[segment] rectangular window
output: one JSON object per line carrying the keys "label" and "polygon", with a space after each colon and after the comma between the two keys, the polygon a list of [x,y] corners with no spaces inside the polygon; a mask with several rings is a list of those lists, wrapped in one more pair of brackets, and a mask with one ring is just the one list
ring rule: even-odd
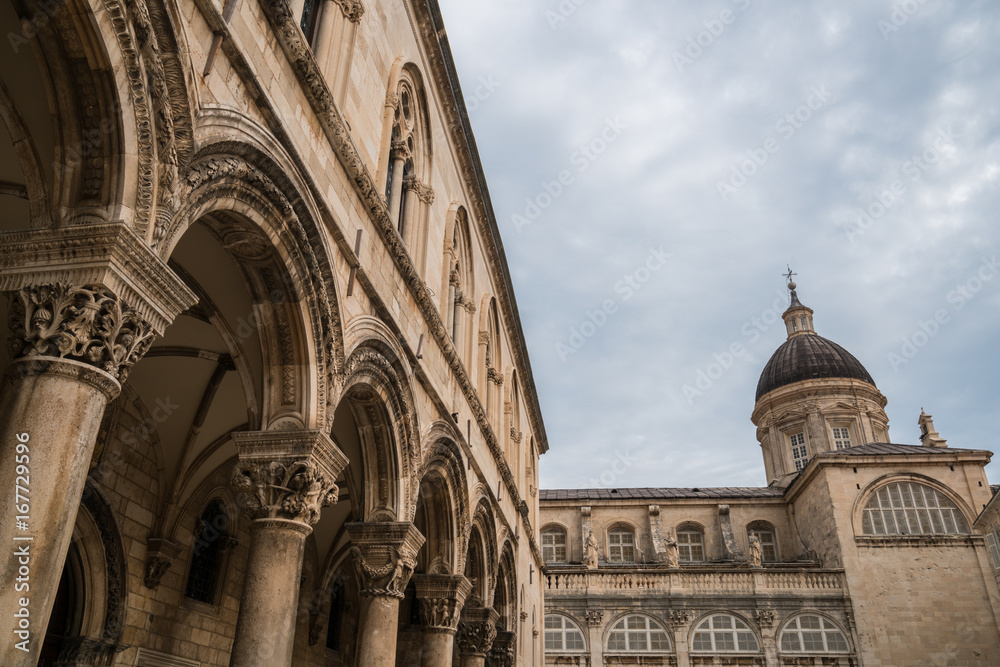
{"label": "rectangular window", "polygon": [[542,533],[542,554],[544,562],[553,562],[562,563],[567,562],[566,537],[566,533],[562,531],[546,531]]}
{"label": "rectangular window", "polygon": [[635,562],[635,552],[634,537],[631,531],[621,530],[609,532],[609,562]]}
{"label": "rectangular window", "polygon": [[756,535],[761,544],[762,558],[762,562],[777,562],[777,548],[775,535],[773,531],[761,528],[755,528],[750,531],[751,534]]}
{"label": "rectangular window", "polygon": [[1000,569],[1000,531],[995,529],[985,535],[990,559],[995,569]]}
{"label": "rectangular window", "polygon": [[805,442],[804,433],[801,432],[790,435],[790,441],[795,470],[800,471],[805,468],[809,460],[807,448]]}
{"label": "rectangular window", "polygon": [[689,530],[691,531],[678,531],[677,536],[679,559],[682,562],[701,562],[705,561],[702,534],[697,531]]}
{"label": "rectangular window", "polygon": [[833,436],[835,447],[835,449],[845,449],[852,446],[849,429],[846,427],[833,427]]}

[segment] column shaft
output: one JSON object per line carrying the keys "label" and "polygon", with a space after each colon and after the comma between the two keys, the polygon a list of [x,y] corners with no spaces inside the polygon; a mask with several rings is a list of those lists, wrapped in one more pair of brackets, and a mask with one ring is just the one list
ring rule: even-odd
{"label": "column shaft", "polygon": [[82,363],[46,356],[11,363],[0,403],[0,538],[7,552],[0,585],[0,614],[8,623],[15,622],[20,633],[3,632],[0,649],[6,666],[35,666],[67,554],[97,434],[106,404],[121,389],[111,376]]}
{"label": "column shaft", "polygon": [[305,540],[312,528],[299,522],[280,519],[259,519],[251,524],[251,542],[240,609],[230,664],[234,667],[265,667],[291,664],[294,644],[296,613]]}
{"label": "column shaft", "polygon": [[454,647],[454,631],[449,632],[441,631],[426,631],[424,635],[421,667],[452,667]]}
{"label": "column shaft", "polygon": [[390,220],[398,229],[400,223],[399,219],[402,201],[402,187],[405,164],[404,158],[399,157],[392,157],[392,178],[389,198]]}

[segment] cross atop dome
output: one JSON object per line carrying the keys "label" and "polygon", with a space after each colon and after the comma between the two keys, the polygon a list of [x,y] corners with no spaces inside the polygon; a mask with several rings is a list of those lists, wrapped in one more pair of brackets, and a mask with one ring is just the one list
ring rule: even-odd
{"label": "cross atop dome", "polygon": [[786,281],[790,301],[789,306],[782,316],[786,324],[788,338],[801,334],[815,334],[812,316],[813,310],[805,306],[799,301],[796,291],[797,285],[792,279],[797,273],[791,270],[790,266],[786,265],[788,273],[782,274]]}

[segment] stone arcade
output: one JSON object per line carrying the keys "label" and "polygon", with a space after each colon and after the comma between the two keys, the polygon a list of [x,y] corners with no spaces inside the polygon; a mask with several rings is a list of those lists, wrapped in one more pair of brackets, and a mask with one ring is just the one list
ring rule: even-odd
{"label": "stone arcade", "polygon": [[8,49],[0,59],[0,198],[0,284],[9,331],[0,364],[6,371],[0,402],[0,531],[4,548],[0,609],[3,665],[541,665],[542,565],[537,539],[537,462],[547,443],[500,238],[435,0],[12,0],[0,15]]}

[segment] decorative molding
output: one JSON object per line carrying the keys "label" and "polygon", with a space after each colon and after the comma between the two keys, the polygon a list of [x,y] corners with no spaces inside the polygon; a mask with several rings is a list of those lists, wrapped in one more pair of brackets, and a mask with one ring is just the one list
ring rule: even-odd
{"label": "decorative molding", "polygon": [[101,223],[49,229],[0,232],[0,291],[15,291],[34,286],[63,284],[104,290],[135,314],[129,317],[149,323],[150,330],[158,336],[182,312],[198,301],[195,295],[143,241],[124,223]]}
{"label": "decorative molding", "polygon": [[682,628],[690,624],[693,618],[693,614],[691,611],[683,610],[671,610],[669,613],[669,621],[672,627],[676,629],[678,628]]}
{"label": "decorative molding", "polygon": [[322,430],[275,431],[235,432],[233,437],[239,453],[239,460],[232,473],[231,485],[238,494],[243,508],[253,520],[284,519],[312,525],[318,521],[321,508],[336,503],[339,491],[335,481],[349,460]]}
{"label": "decorative molding", "polygon": [[148,350],[156,336],[151,325],[113,293],[97,285],[78,287],[57,283],[53,285],[35,285],[24,287],[11,296],[8,318],[11,334],[9,343],[11,358],[53,357],[73,360],[90,365],[109,374],[120,383],[124,382],[130,369]]}
{"label": "decorative molding", "polygon": [[365,12],[365,8],[360,0],[333,0],[340,8],[345,18],[354,23],[359,23]]}
{"label": "decorative molding", "polygon": [[482,607],[476,607],[463,610],[456,638],[456,643],[462,656],[469,656],[484,657],[488,654],[497,635],[496,622],[499,616],[494,609]]}
{"label": "decorative molding", "polygon": [[585,619],[588,625],[593,627],[600,626],[603,620],[604,613],[602,610],[595,609],[589,610],[585,613]]}
{"label": "decorative molding", "polygon": [[461,611],[472,584],[466,577],[458,575],[420,574],[413,576],[420,619],[425,631],[455,633],[459,622]]}
{"label": "decorative molding", "polygon": [[112,510],[95,486],[89,480],[84,489],[81,504],[90,514],[98,530],[104,550],[106,577],[106,596],[102,638],[104,645],[117,646],[124,631],[126,598],[128,593],[127,568],[119,530]]}
{"label": "decorative molding", "polygon": [[407,175],[403,177],[403,188],[414,192],[421,201],[426,204],[431,204],[434,200],[434,190],[429,186],[419,181],[415,175]]}
{"label": "decorative molding", "polygon": [[156,589],[175,558],[181,553],[181,546],[163,538],[148,538],[147,542],[146,557],[144,569],[144,585],[151,590]]}
{"label": "decorative molding", "polygon": [[776,617],[774,610],[758,609],[753,612],[758,624],[761,628],[769,628],[773,627]]}
{"label": "decorative molding", "polygon": [[346,524],[352,546],[350,550],[362,597],[388,597],[403,599],[405,589],[416,566],[416,556],[425,539],[412,523],[404,522],[359,523]]}

